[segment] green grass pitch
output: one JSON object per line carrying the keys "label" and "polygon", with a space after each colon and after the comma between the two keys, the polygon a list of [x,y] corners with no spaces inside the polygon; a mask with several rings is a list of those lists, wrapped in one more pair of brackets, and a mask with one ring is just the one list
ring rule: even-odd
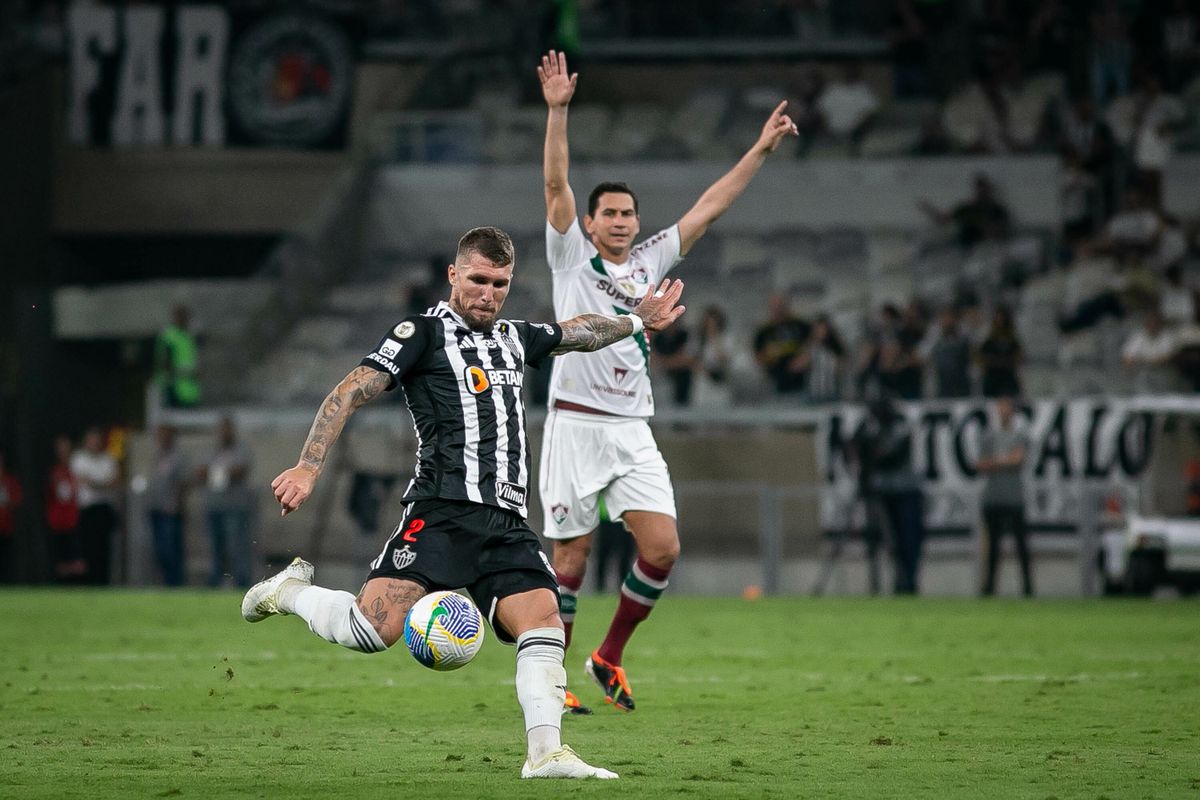
{"label": "green grass pitch", "polygon": [[[402,651],[366,657],[320,641],[296,618],[271,619],[254,626],[241,622],[235,593],[13,590],[0,593],[0,798],[571,798],[580,797],[845,798],[1200,798],[1200,605],[1194,602],[833,599],[726,599],[667,597],[633,641],[626,661],[640,710],[626,716],[600,704],[595,716],[564,719],[564,738],[587,759],[622,773],[620,782],[522,782],[523,731],[512,685],[513,651],[489,639],[477,661],[457,673],[433,674]],[[579,643],[594,646],[607,622],[614,599],[581,597]],[[583,648],[568,652],[570,681],[586,701],[599,695],[581,676]]]}

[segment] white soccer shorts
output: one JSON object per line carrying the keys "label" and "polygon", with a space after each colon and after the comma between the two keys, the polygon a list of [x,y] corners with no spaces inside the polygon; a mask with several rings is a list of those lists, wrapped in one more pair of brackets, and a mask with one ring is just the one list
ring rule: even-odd
{"label": "white soccer shorts", "polygon": [[544,519],[543,536],[556,540],[570,539],[592,532],[599,523],[599,497],[603,494],[610,519],[617,520],[627,511],[651,511],[677,518],[673,489],[666,463],[655,442],[647,421],[639,418],[613,417],[552,409],[547,416],[543,434],[539,480]]}

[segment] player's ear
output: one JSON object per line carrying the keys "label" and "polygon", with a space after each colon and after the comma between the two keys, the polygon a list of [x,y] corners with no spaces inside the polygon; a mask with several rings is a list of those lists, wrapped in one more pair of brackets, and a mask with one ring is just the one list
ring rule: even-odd
{"label": "player's ear", "polygon": [[447,272],[447,277],[449,285],[454,285],[456,282],[457,274],[456,265],[452,263],[453,264],[448,265]]}

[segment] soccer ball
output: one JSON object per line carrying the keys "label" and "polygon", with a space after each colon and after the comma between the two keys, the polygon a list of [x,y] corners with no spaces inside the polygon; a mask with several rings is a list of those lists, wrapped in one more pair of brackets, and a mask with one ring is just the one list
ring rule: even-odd
{"label": "soccer ball", "polygon": [[426,595],[413,605],[405,620],[404,639],[409,651],[418,662],[427,667],[439,671],[455,670],[470,662],[482,646],[485,634],[482,615],[474,603],[467,597],[450,591],[438,591]]}

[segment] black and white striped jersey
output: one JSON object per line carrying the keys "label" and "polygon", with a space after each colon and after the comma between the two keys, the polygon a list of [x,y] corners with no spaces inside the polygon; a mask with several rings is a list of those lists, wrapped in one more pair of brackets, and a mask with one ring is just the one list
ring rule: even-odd
{"label": "black and white striped jersey", "polygon": [[408,316],[391,329],[360,363],[393,376],[389,390],[402,384],[418,441],[417,471],[404,496],[405,501],[434,498],[470,501],[515,511],[525,518],[530,475],[530,460],[521,390],[526,365],[537,367],[561,341],[563,332],[557,324],[498,319],[489,333],[475,333],[444,301],[423,315]]}

